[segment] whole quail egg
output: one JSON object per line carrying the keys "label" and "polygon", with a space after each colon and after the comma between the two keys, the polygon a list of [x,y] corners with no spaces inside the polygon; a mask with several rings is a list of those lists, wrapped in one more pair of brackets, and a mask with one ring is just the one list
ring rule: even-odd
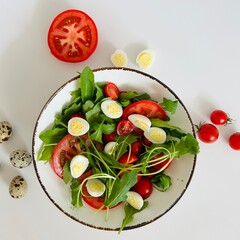
{"label": "whole quail egg", "polygon": [[12,127],[9,122],[5,121],[1,121],[3,122],[0,122],[0,143],[2,143],[6,141],[11,137],[12,133]]}
{"label": "whole quail egg", "polygon": [[32,161],[32,158],[30,154],[25,150],[20,149],[18,150],[13,151],[10,155],[10,161],[13,166],[19,168],[24,168],[28,166],[29,166]]}
{"label": "whole quail egg", "polygon": [[15,176],[12,180],[9,187],[9,193],[11,196],[11,197],[16,199],[24,197],[27,192],[27,184],[24,178],[23,177],[18,175],[19,176]]}

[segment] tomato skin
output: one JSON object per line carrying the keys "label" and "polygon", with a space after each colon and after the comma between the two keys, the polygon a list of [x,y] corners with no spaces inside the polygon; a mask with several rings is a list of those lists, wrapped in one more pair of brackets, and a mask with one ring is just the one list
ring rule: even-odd
{"label": "tomato skin", "polygon": [[[167,166],[163,169],[165,170],[170,167],[171,163],[171,161],[169,158],[165,160],[160,162],[152,167],[157,171],[161,169],[165,166]],[[154,158],[157,158],[163,156],[163,154],[161,153]]]}
{"label": "tomato skin", "polygon": [[212,112],[210,116],[210,119],[213,124],[218,125],[223,125],[229,123],[230,120],[226,112],[225,112],[221,110],[216,110]]}
{"label": "tomato skin", "polygon": [[106,142],[110,142],[115,140],[116,133],[114,132],[113,132],[109,134],[103,134],[103,140]]}
{"label": "tomato skin", "polygon": [[148,198],[152,193],[153,192],[153,188],[152,183],[150,178],[143,176],[142,176],[138,182],[133,186],[132,190],[140,194],[143,198],[144,199]]}
{"label": "tomato skin", "polygon": [[118,88],[114,83],[110,82],[106,84],[104,88],[104,95],[105,93],[106,97],[110,97],[113,100],[117,100],[118,96],[119,98],[120,92]]}
{"label": "tomato skin", "polygon": [[133,142],[131,145],[131,152],[136,155],[138,155],[142,152],[143,148],[142,142],[140,140]]}
{"label": "tomato skin", "polygon": [[215,142],[218,138],[219,136],[219,132],[217,128],[212,124],[208,123],[203,123],[205,124],[200,125],[197,132],[198,138],[203,142],[207,143],[211,143]]}
{"label": "tomato skin", "polygon": [[143,144],[144,145],[148,147],[150,147],[152,144],[144,135],[141,139],[141,140]]}
{"label": "tomato skin", "polygon": [[137,160],[138,162],[138,158],[135,154],[126,152],[126,153],[123,154],[119,159],[119,163],[126,164],[131,164],[136,162]]}
{"label": "tomato skin", "polygon": [[235,150],[240,150],[240,132],[235,132],[237,133],[234,133],[230,136],[228,141],[231,148]]}
{"label": "tomato skin", "polygon": [[74,9],[70,9],[62,12],[55,17],[50,26],[48,33],[48,45],[51,52],[56,58],[62,61],[74,63],[81,62],[85,60],[90,57],[95,50],[97,46],[98,40],[98,33],[96,25],[92,18],[82,11]]}
{"label": "tomato skin", "polygon": [[71,159],[74,156],[78,154],[81,150],[78,137],[73,136],[70,134],[68,134],[60,140],[60,141],[54,148],[52,154],[51,161],[51,165],[53,169],[57,176],[58,176],[61,178],[63,178],[62,174],[63,172],[63,167],[66,161]]}
{"label": "tomato skin", "polygon": [[141,114],[149,118],[159,118],[162,120],[166,120],[166,113],[164,109],[157,103],[151,100],[141,100],[131,104],[124,109],[122,116],[123,119],[127,119],[129,115],[134,114]]}
{"label": "tomato skin", "polygon": [[129,135],[132,131],[133,133],[134,127],[133,123],[126,119],[123,119],[119,121],[116,128],[117,134],[121,136]]}

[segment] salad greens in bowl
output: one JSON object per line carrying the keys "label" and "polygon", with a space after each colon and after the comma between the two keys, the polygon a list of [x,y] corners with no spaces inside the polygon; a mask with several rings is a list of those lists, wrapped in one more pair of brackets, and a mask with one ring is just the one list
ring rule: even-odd
{"label": "salad greens in bowl", "polygon": [[99,229],[120,231],[138,227],[148,224],[159,218],[169,211],[179,200],[187,189],[193,175],[199,148],[195,135],[193,124],[187,109],[177,95],[166,85],[154,77],[142,72],[127,68],[104,68],[92,70],[86,66],[82,72],[59,88],[49,99],[40,113],[34,129],[32,151],[34,166],[38,179],[44,191],[55,206],[69,217],[82,224]]}

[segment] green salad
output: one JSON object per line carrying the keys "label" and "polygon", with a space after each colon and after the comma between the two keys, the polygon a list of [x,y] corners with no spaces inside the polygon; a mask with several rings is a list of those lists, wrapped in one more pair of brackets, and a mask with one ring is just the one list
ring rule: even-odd
{"label": "green salad", "polygon": [[148,200],[154,189],[164,192],[171,188],[171,177],[167,175],[165,170],[173,163],[173,159],[181,161],[180,157],[188,154],[195,155],[199,152],[199,145],[193,134],[183,132],[181,128],[171,125],[170,118],[175,112],[178,106],[178,101],[164,98],[160,103],[151,98],[148,93],[140,93],[121,89],[112,82],[95,82],[94,73],[89,67],[85,67],[79,75],[79,88],[70,93],[73,99],[55,116],[53,127],[42,132],[39,137],[42,141],[42,146],[38,153],[38,160],[48,162],[52,165],[53,172],[67,184],[71,190],[72,207],[79,208],[83,207],[83,202],[98,211],[106,211],[106,220],[111,208],[124,207],[125,217],[119,230],[120,233],[128,223],[133,221],[134,215],[148,207]]}

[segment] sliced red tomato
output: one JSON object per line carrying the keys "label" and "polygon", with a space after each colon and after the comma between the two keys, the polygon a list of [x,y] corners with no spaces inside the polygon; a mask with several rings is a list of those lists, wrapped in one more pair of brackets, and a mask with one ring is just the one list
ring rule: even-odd
{"label": "sliced red tomato", "polygon": [[138,162],[138,157],[134,154],[132,153],[128,154],[130,153],[125,153],[120,157],[119,162],[123,164],[131,164],[136,162],[137,160]]}
{"label": "sliced red tomato", "polygon": [[63,12],[56,16],[51,25],[48,32],[48,45],[52,54],[57,58],[62,61],[69,62],[81,62],[85,60],[93,53],[97,46],[98,40],[98,33],[97,28],[92,18],[82,11],[78,10],[71,9]]}
{"label": "sliced red tomato", "polygon": [[104,88],[104,93],[108,98],[109,96],[112,100],[116,100],[119,97],[120,93],[119,89],[118,88],[114,83],[110,82],[106,84]]}
{"label": "sliced red tomato", "polygon": [[140,114],[148,117],[149,118],[159,118],[162,120],[166,120],[166,113],[164,109],[157,103],[151,100],[140,100],[140,101],[133,103],[126,107],[123,112],[122,117],[123,119],[127,119],[129,115],[134,114]]}
{"label": "sliced red tomato", "polygon": [[54,148],[52,154],[51,161],[51,165],[55,173],[61,178],[63,178],[62,174],[63,172],[63,167],[66,161],[72,159],[72,157],[76,155],[81,151],[80,142],[79,138],[71,135],[72,134],[67,134]]}
{"label": "sliced red tomato", "polygon": [[132,122],[126,119],[122,119],[122,121],[121,119],[117,125],[116,130],[118,135],[123,136],[130,134],[132,131],[133,133],[134,127],[134,126]]}

